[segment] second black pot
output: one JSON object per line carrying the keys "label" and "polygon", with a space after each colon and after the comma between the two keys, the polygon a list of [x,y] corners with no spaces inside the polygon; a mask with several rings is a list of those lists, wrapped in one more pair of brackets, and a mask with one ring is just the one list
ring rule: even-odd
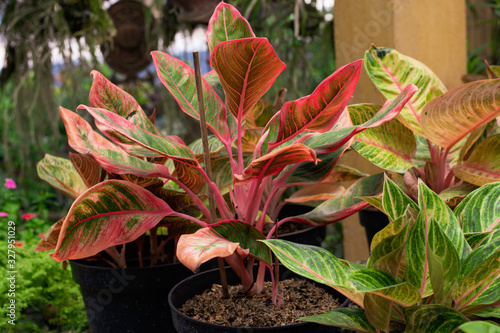
{"label": "second black pot", "polygon": [[[212,284],[220,284],[219,269],[214,269],[194,275],[182,281],[173,287],[169,295],[168,300],[172,313],[173,323],[176,330],[180,333],[241,333],[245,332],[260,333],[302,333],[306,332],[325,333],[336,333],[341,331],[336,327],[320,325],[312,322],[303,322],[283,326],[269,327],[234,327],[211,324],[191,318],[178,310],[187,300],[204,291],[211,288]],[[283,266],[280,266],[280,280],[282,280],[296,277],[301,279],[305,279],[290,271]],[[226,269],[229,286],[239,284],[239,279],[233,270]],[[329,292],[339,298],[339,302],[343,302],[345,297],[333,289],[317,284],[319,286],[324,287]],[[265,279],[269,280],[269,276]]]}

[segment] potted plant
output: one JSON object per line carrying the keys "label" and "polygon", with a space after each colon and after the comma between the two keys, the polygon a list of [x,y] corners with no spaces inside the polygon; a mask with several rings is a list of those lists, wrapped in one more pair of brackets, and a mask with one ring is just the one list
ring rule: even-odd
{"label": "potted plant", "polygon": [[[446,203],[420,179],[418,183],[418,203],[415,202],[387,177],[379,204],[392,222],[374,237],[370,258],[365,266],[341,260],[320,248],[271,239],[264,241],[286,267],[299,274],[332,287],[349,298],[360,307],[339,309],[320,315],[303,319],[327,325],[339,326],[363,332],[387,332],[395,330],[409,332],[454,332],[459,328],[467,332],[478,332],[482,328],[497,332],[499,315],[500,261],[500,212],[498,208],[500,195],[500,182],[488,184],[472,192],[452,211]],[[490,320],[483,322],[468,322],[481,319]]]}
{"label": "potted plant", "polygon": [[[479,186],[491,182],[500,180],[500,129],[497,117],[500,113],[500,96],[498,92],[500,81],[495,74],[496,67],[489,67],[490,79],[469,83],[448,91],[442,82],[429,68],[419,61],[386,47],[379,48],[373,45],[365,54],[364,60],[365,70],[382,97],[390,99],[398,95],[402,88],[409,83],[415,84],[419,89],[395,119],[375,129],[370,129],[355,136],[351,148],[372,163],[390,173],[392,177],[409,196],[416,200],[418,179],[422,180],[452,207],[456,206],[466,195]],[[380,212],[365,211],[366,218],[360,214],[360,221],[367,231],[367,235],[375,233],[389,222]],[[359,106],[349,106],[350,115],[354,124],[362,123],[378,110],[379,106],[365,105],[362,110]],[[386,221],[378,222],[381,217]]]}
{"label": "potted plant", "polygon": [[[255,37],[249,24],[234,7],[221,2],[212,16],[207,34],[213,70],[202,77],[196,75],[191,67],[163,52],[152,52],[159,79],[173,95],[184,112],[207,126],[213,135],[208,139],[210,150],[203,150],[209,157],[201,163],[200,141],[187,146],[179,137],[163,135],[154,125],[154,117],[149,119],[135,100],[94,71],[94,81],[90,94],[90,106],[82,105],[77,108],[89,112],[102,135],[77,113],[61,107],[60,111],[68,136],[70,146],[81,155],[71,155],[75,162],[49,157],[40,165],[42,175],[56,186],[73,194],[75,201],[64,219],[58,222],[41,243],[43,249],[56,249],[51,255],[57,261],[74,260],[92,257],[104,251],[122,268],[126,265],[125,252],[135,240],[140,250],[143,234],[148,233],[155,237],[158,227],[167,226],[169,237],[176,237],[176,258],[193,271],[197,271],[201,264],[213,258],[223,257],[241,280],[246,295],[259,293],[264,285],[265,267],[273,266],[269,248],[256,240],[274,237],[279,226],[293,219],[289,218],[277,221],[265,237],[262,231],[279,204],[279,197],[285,188],[328,181],[337,160],[348,147],[353,136],[369,128],[378,126],[394,118],[415,92],[417,87],[410,84],[393,101],[389,101],[369,120],[359,125],[351,125],[344,109],[355,88],[361,70],[362,60],[341,67],[322,82],[311,95],[284,103],[279,111],[261,124],[262,104],[261,98],[285,66],[279,59],[266,39]],[[382,177],[378,175],[359,180],[328,205],[332,211],[306,214],[299,222],[318,225],[334,222],[368,205],[356,197],[377,195],[381,191]],[[158,246],[152,237],[152,257],[160,256]],[[254,280],[253,264],[258,261],[260,266]],[[205,205],[205,199],[211,195],[215,204]],[[224,102],[216,91],[222,87]],[[186,228],[199,229],[193,233],[186,233]],[[274,302],[278,301],[274,287]]]}

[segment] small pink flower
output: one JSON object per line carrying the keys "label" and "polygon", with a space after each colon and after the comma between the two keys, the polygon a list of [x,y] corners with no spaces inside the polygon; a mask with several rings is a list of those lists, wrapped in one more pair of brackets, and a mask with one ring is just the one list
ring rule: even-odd
{"label": "small pink flower", "polygon": [[39,233],[39,236],[42,240],[44,237],[44,233]]}
{"label": "small pink flower", "polygon": [[32,213],[27,213],[22,215],[22,219],[30,220],[31,219],[34,217],[36,217],[36,214]]}
{"label": "small pink flower", "polygon": [[4,186],[10,189],[16,189],[17,187],[17,186],[14,180],[10,178],[7,178],[6,177]]}
{"label": "small pink flower", "polygon": [[14,246],[17,247],[22,247],[23,245],[23,243],[16,240],[16,242]]}
{"label": "small pink flower", "polygon": [[0,217],[7,217],[10,215],[8,213],[4,212],[0,212]]}

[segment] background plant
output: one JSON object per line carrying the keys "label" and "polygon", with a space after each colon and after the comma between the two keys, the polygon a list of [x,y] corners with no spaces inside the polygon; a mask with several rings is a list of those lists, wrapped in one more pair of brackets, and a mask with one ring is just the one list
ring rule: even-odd
{"label": "background plant", "polygon": [[[328,313],[303,319],[328,325],[339,326],[365,332],[388,332],[394,330],[409,332],[431,331],[436,332],[451,332],[468,321],[486,318],[497,321],[500,316],[499,308],[500,272],[499,260],[500,256],[499,201],[500,182],[485,185],[471,193],[458,205],[454,211],[420,180],[417,204],[394,183],[386,177],[382,197],[366,198],[389,216],[390,224],[375,236],[372,243],[370,257],[366,266],[339,259],[323,249],[279,240],[265,240],[284,265],[296,273],[333,287],[359,305],[360,309],[347,308],[334,310]],[[478,328],[482,325],[497,330],[499,326],[491,323],[469,325]]]}

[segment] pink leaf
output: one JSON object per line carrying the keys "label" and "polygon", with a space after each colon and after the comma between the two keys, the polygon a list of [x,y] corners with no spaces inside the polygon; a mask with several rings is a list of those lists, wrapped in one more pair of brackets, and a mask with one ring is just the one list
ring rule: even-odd
{"label": "pink leaf", "polygon": [[236,8],[231,5],[221,2],[215,10],[209,22],[206,36],[210,51],[212,51],[218,43],[226,41],[244,38],[255,37],[255,36],[247,20],[240,14]]}
{"label": "pink leaf", "polygon": [[326,132],[331,129],[341,118],[343,111],[354,91],[361,71],[362,60],[358,60],[340,68],[322,82],[311,95],[284,104],[280,113],[280,124],[277,139],[269,145],[272,149],[306,131]]}
{"label": "pink leaf", "polygon": [[237,119],[241,120],[249,112],[272,85],[277,77],[286,66],[277,56],[272,47],[266,38],[248,38],[231,41],[228,41],[217,44],[211,55],[211,65],[217,73],[226,95],[226,102],[230,111]]}

